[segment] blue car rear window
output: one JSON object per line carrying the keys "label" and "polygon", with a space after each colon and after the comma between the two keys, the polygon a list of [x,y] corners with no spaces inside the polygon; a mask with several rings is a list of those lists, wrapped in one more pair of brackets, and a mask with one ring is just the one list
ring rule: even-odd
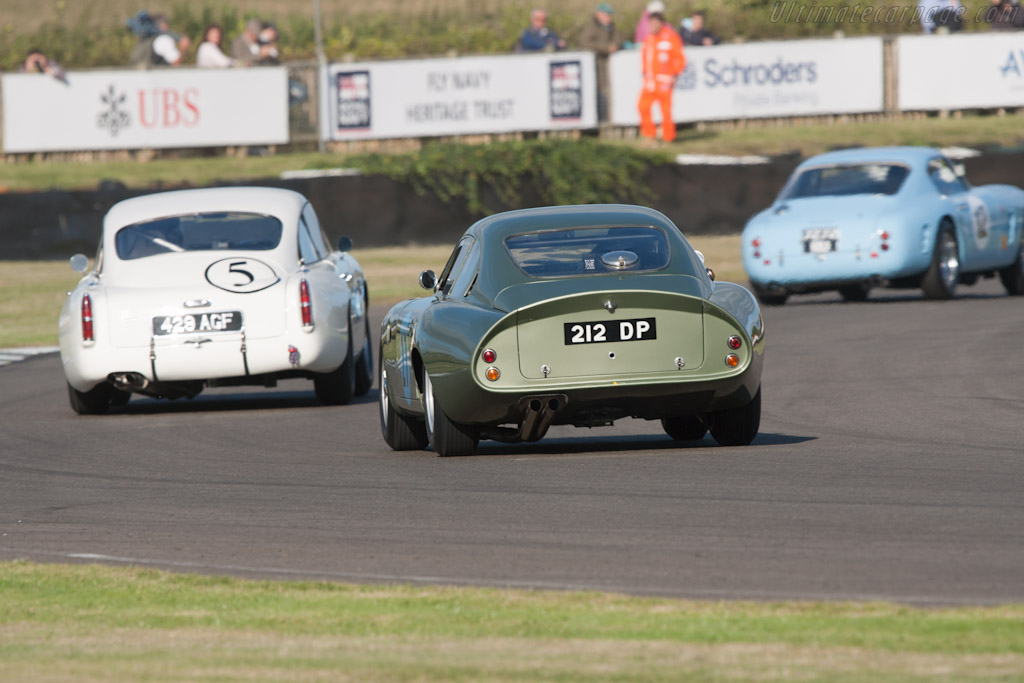
{"label": "blue car rear window", "polygon": [[604,227],[544,231],[508,236],[505,241],[506,247],[516,265],[531,277],[558,277],[628,271],[632,272],[656,270],[666,267],[669,261],[669,243],[663,231],[649,227]]}
{"label": "blue car rear window", "polygon": [[282,235],[282,222],[275,217],[257,214],[236,212],[218,212],[166,217],[134,224],[120,229],[115,236],[115,246],[118,257],[123,260],[132,260],[165,253],[192,251],[210,251],[229,250],[254,251],[275,249],[279,243]]}
{"label": "blue car rear window", "polygon": [[785,200],[814,197],[870,194],[892,195],[897,193],[909,173],[909,169],[905,166],[897,164],[872,163],[825,166],[804,170],[789,183],[781,199]]}

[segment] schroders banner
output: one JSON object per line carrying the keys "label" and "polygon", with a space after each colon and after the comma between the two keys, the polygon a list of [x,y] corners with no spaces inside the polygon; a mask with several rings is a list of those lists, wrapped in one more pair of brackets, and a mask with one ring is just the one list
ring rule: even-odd
{"label": "schroders banner", "polygon": [[[672,109],[673,119],[678,122],[787,116],[879,112],[883,110],[883,38],[861,38],[785,41],[684,48],[687,61],[686,69],[676,82]],[[642,86],[640,50],[627,50],[613,54],[610,59],[611,120],[615,125],[636,125],[640,122],[637,103]],[[655,119],[660,121],[660,109],[654,106]]]}
{"label": "schroders banner", "polygon": [[420,137],[597,127],[594,55],[563,52],[496,56],[331,64],[325,69],[321,118],[325,140]]}
{"label": "schroders banner", "polygon": [[191,69],[129,70],[98,72],[69,72],[65,83],[43,74],[9,74],[2,76],[3,100],[3,146],[6,153],[58,151],[169,148],[287,143],[289,138],[287,72],[282,66],[245,69]]}
{"label": "schroders banner", "polygon": [[901,36],[896,40],[899,58],[898,79],[898,103],[901,110],[935,110],[946,109],[1014,107],[1024,106],[1024,32],[1009,31],[964,35]]}

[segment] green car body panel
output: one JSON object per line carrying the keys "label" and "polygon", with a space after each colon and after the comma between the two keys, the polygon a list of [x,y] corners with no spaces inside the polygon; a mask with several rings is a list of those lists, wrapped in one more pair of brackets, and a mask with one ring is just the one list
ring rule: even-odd
{"label": "green car body panel", "polygon": [[[763,323],[756,298],[740,285],[711,281],[700,258],[671,221],[656,210],[624,205],[592,205],[530,209],[495,215],[475,223],[460,240],[432,295],[396,304],[382,322],[380,360],[393,410],[412,420],[424,420],[423,373],[429,373],[436,404],[450,420],[484,437],[511,441],[539,439],[549,424],[603,425],[622,417],[657,419],[712,413],[749,404],[759,392],[764,349]],[[506,245],[506,238],[538,232],[618,227],[659,229],[667,240],[670,254],[664,267],[637,272],[621,271],[551,277],[532,277],[519,267]],[[531,407],[547,412],[543,429],[526,429]],[[613,335],[616,339],[593,344],[585,335]],[[729,337],[740,337],[739,349],[728,346]],[[496,368],[501,376],[488,380],[487,369]],[[490,363],[483,358],[485,348],[496,354]],[[739,356],[733,367],[725,362],[728,354]]]}

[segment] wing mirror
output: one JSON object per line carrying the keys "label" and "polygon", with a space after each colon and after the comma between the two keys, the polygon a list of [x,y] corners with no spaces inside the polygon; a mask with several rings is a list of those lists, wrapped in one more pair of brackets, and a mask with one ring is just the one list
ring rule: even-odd
{"label": "wing mirror", "polygon": [[420,275],[418,280],[421,287],[427,290],[434,290],[436,283],[436,274],[431,270],[425,270]]}
{"label": "wing mirror", "polygon": [[347,252],[351,250],[353,245],[351,238],[348,236],[340,236],[337,243],[338,251],[343,252]]}
{"label": "wing mirror", "polygon": [[705,265],[705,256],[702,252],[698,250],[693,250],[698,257],[701,262],[701,264],[705,266],[706,272],[709,278],[713,281],[715,280],[715,275],[713,270]]}
{"label": "wing mirror", "polygon": [[83,254],[77,253],[70,258],[70,265],[73,271],[79,273],[85,272],[88,268],[89,263],[88,258]]}

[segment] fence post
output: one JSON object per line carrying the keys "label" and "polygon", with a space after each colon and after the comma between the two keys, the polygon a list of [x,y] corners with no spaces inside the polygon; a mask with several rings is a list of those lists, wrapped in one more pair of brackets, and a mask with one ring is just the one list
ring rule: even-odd
{"label": "fence post", "polygon": [[899,112],[898,90],[899,84],[899,65],[898,36],[889,35],[883,38],[883,94],[884,99],[883,104],[886,115],[895,117]]}

